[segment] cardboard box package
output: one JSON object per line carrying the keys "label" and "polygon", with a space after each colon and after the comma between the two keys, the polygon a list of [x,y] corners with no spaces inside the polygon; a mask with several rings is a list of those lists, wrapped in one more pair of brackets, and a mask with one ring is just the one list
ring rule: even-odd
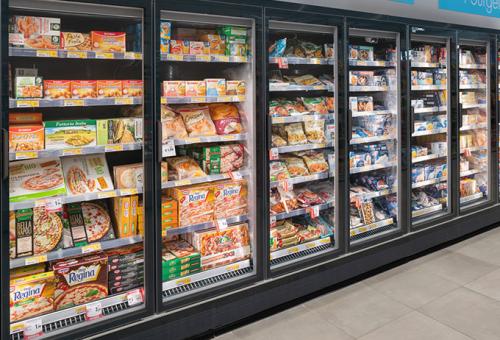
{"label": "cardboard box package", "polygon": [[68,189],[68,194],[69,196],[113,190],[114,188],[104,154],[97,154],[93,155],[83,155],[67,157],[62,158],[62,161],[65,181]]}
{"label": "cardboard box package", "polygon": [[60,41],[61,49],[69,51],[88,51],[92,50],[92,45],[90,36],[88,33],[70,32],[61,32]]}
{"label": "cardboard box package", "polygon": [[16,99],[31,98],[43,98],[43,78],[36,76],[16,76],[15,79],[14,89]]}
{"label": "cardboard box package", "polygon": [[97,145],[118,144],[123,144],[141,142],[143,138],[142,118],[118,118],[116,119],[101,119],[96,121],[97,127]]}
{"label": "cardboard box package", "polygon": [[113,170],[115,187],[118,189],[124,189],[143,188],[143,167],[142,163],[136,163],[134,164],[129,164],[117,166],[113,166]]}
{"label": "cardboard box package", "polygon": [[227,80],[226,83],[226,94],[229,95],[245,95],[246,91],[246,86],[244,81],[240,80]]}
{"label": "cardboard box package", "polygon": [[164,81],[163,84],[163,96],[170,97],[184,97],[186,94],[186,82],[184,81]]}
{"label": "cardboard box package", "polygon": [[64,121],[48,121],[44,122],[45,134],[45,149],[62,149],[70,147],[96,146],[96,120],[66,120]]}
{"label": "cardboard box package", "polygon": [[60,48],[60,32],[61,20],[60,18],[25,16],[20,16],[14,15],[9,18],[8,28],[9,36],[9,46],[39,49],[56,49]]}
{"label": "cardboard box package", "polygon": [[64,99],[71,98],[71,90],[70,86],[71,80],[44,80],[43,83],[44,94],[44,98],[51,99]]}
{"label": "cardboard box package", "polygon": [[170,40],[170,53],[180,55],[185,54],[189,54],[190,50],[190,44],[188,40]]}
{"label": "cardboard box package", "polygon": [[95,31],[91,31],[90,34],[92,46],[92,50],[100,52],[126,52],[126,32],[113,32]]}
{"label": "cardboard box package", "polygon": [[206,83],[206,95],[209,96],[222,96],[226,95],[226,83],[225,79],[205,79]]}
{"label": "cardboard box package", "polygon": [[210,54],[215,55],[224,55],[225,53],[225,41],[220,35],[212,34],[206,34],[201,36],[201,40],[205,41],[209,43],[209,50]]}
{"label": "cardboard box package", "polygon": [[186,81],[186,86],[185,95],[190,97],[197,96],[206,96],[206,82],[202,80],[198,80],[196,81]]}
{"label": "cardboard box package", "polygon": [[122,91],[123,97],[142,97],[143,93],[143,81],[141,80],[123,80],[122,83]]}
{"label": "cardboard box package", "polygon": [[133,235],[131,229],[130,223],[131,203],[131,199],[129,195],[124,197],[113,197],[112,201],[114,216],[116,233],[119,238],[128,237]]}
{"label": "cardboard box package", "polygon": [[43,150],[44,148],[44,129],[43,125],[40,121],[39,123],[23,124],[9,124],[9,151],[12,152],[20,151]]}
{"label": "cardboard box package", "polygon": [[171,29],[171,22],[162,20],[160,23],[160,52],[163,53],[170,53],[170,49]]}
{"label": "cardboard box package", "polygon": [[97,80],[96,84],[97,96],[99,98],[106,98],[121,97],[123,96],[122,87],[122,81],[120,80]]}
{"label": "cardboard box package", "polygon": [[97,81],[93,80],[72,80],[70,83],[71,96],[75,99],[96,98],[97,96]]}
{"label": "cardboard box package", "polygon": [[189,49],[189,54],[194,55],[209,55],[210,53],[210,43],[201,41],[190,41],[189,44],[190,48]]}

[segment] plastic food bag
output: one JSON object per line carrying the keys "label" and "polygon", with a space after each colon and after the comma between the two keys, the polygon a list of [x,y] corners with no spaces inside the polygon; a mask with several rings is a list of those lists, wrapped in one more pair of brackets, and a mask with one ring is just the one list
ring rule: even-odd
{"label": "plastic food bag", "polygon": [[293,156],[283,156],[282,158],[285,160],[287,167],[289,173],[291,177],[305,176],[309,175],[309,172],[304,162],[301,158]]}
{"label": "plastic food bag", "polygon": [[269,103],[269,114],[273,117],[278,117],[289,116],[289,113],[287,109],[280,100],[271,100]]}
{"label": "plastic food bag", "polygon": [[214,124],[211,120],[208,107],[204,106],[186,106],[178,109],[178,113],[179,112],[183,118],[189,137],[206,136],[211,136],[216,135],[216,130]]}
{"label": "plastic food bag", "polygon": [[280,136],[276,134],[272,134],[272,147],[280,147],[285,146],[287,145],[287,141]]}
{"label": "plastic food bag", "polygon": [[269,57],[279,57],[283,56],[283,54],[286,48],[287,44],[287,38],[283,38],[274,42],[269,48]]}
{"label": "plastic food bag", "polygon": [[325,143],[326,139],[324,131],[324,125],[325,121],[323,120],[309,120],[304,122],[304,130],[307,138],[310,143]]}
{"label": "plastic food bag", "polygon": [[285,126],[284,128],[287,138],[288,144],[291,145],[296,145],[303,144],[307,143],[307,139],[304,133],[302,123],[293,123]]}
{"label": "plastic food bag", "polygon": [[170,137],[181,139],[189,137],[182,118],[179,114],[175,113],[171,108],[163,104],[161,107],[162,135],[162,139],[164,143]]}
{"label": "plastic food bag", "polygon": [[322,152],[312,151],[304,152],[298,154],[304,161],[310,173],[314,174],[315,173],[320,173],[328,171],[329,167],[327,162]]}
{"label": "plastic food bag", "polygon": [[275,182],[273,181],[278,181],[290,178],[290,175],[287,168],[285,163],[282,161],[276,161],[270,163],[270,181]]}
{"label": "plastic food bag", "polygon": [[305,106],[308,111],[313,112],[317,114],[328,114],[328,109],[325,103],[325,101],[322,97],[319,97],[315,98],[302,98],[302,100]]}
{"label": "plastic food bag", "polygon": [[206,175],[195,161],[189,157],[185,156],[166,158],[169,166],[169,178],[176,180],[188,179],[193,178],[206,176]]}
{"label": "plastic food bag", "polygon": [[243,129],[238,109],[235,104],[227,104],[212,104],[209,106],[210,114],[216,130],[218,135],[233,134],[237,134],[242,133]]}

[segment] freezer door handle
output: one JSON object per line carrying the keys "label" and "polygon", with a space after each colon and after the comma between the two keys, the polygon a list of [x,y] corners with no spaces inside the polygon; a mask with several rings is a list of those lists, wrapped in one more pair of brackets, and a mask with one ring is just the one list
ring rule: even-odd
{"label": "freezer door handle", "polygon": [[5,128],[1,130],[2,136],[2,145],[3,155],[2,160],[3,180],[7,180],[9,176],[9,143],[8,132]]}
{"label": "freezer door handle", "polygon": [[163,152],[163,146],[162,127],[162,123],[161,121],[157,121],[156,127],[157,129],[157,134],[156,132],[157,138],[157,146],[158,158],[158,162],[161,163],[162,162]]}

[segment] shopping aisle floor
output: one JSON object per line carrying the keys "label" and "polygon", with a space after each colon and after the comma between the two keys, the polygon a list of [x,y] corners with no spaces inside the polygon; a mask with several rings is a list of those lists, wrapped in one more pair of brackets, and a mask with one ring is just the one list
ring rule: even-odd
{"label": "shopping aisle floor", "polygon": [[492,230],[417,259],[336,291],[318,297],[277,314],[233,330],[216,338],[217,340],[262,339],[268,340],[281,339],[293,340],[318,339],[346,340],[351,339],[374,340],[431,340],[500,339],[500,227]]}

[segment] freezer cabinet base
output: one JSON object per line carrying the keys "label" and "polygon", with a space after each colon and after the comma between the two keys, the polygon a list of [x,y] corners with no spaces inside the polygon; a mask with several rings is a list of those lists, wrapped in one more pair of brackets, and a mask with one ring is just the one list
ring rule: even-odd
{"label": "freezer cabinet base", "polygon": [[299,271],[286,277],[279,277],[260,282],[243,289],[234,291],[194,306],[160,314],[101,335],[101,340],[111,336],[126,340],[147,339],[180,339],[200,335],[208,335],[214,332],[281,305],[322,290],[344,282],[397,261],[399,264],[422,252],[487,228],[497,226],[500,221],[500,210],[498,205],[451,221],[445,224],[413,233],[382,246],[363,250],[351,255]]}

